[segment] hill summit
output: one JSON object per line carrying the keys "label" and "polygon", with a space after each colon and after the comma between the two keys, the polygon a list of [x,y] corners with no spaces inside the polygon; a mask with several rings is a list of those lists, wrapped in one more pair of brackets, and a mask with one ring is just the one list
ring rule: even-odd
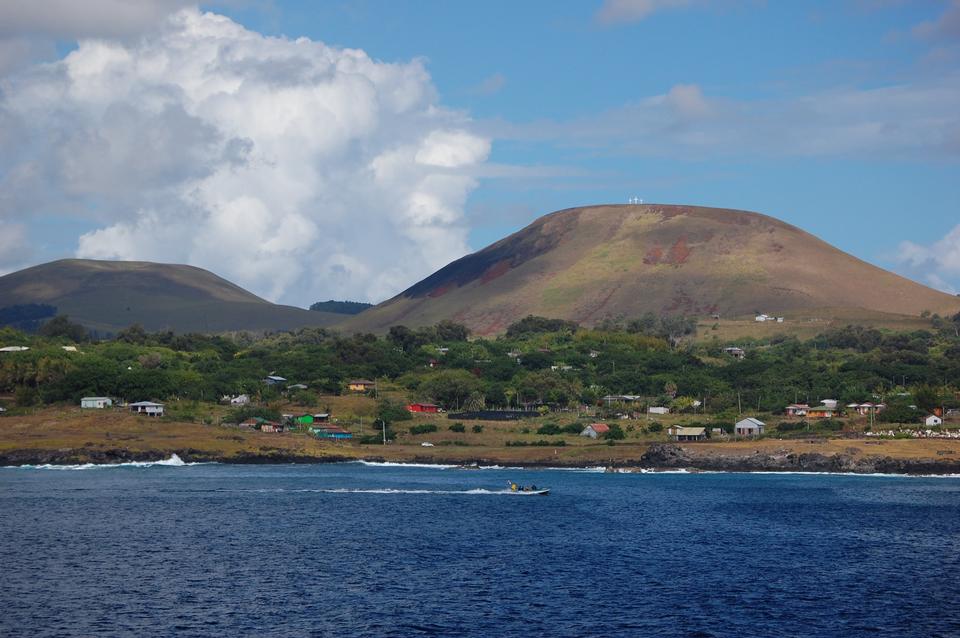
{"label": "hill summit", "polygon": [[338,315],[273,304],[210,272],[193,266],[142,262],[65,259],[36,266],[0,277],[0,307],[33,304],[55,305],[57,313],[69,315],[71,319],[100,332],[113,332],[137,322],[149,331],[170,330],[177,332],[218,332],[234,330],[281,330],[313,325],[328,325],[343,318]]}
{"label": "hill summit", "polygon": [[635,317],[647,312],[659,314],[746,316],[755,313],[779,314],[829,308],[885,313],[918,316],[922,311],[957,312],[960,300],[864,262],[791,225],[760,213],[690,206],[648,204],[644,205],[610,205],[568,209],[541,217],[523,229],[475,253],[453,262],[396,296],[350,321],[351,329],[382,330],[394,324],[427,325],[446,318],[467,324],[476,334],[496,334],[527,314],[573,320],[589,326],[606,317]]}

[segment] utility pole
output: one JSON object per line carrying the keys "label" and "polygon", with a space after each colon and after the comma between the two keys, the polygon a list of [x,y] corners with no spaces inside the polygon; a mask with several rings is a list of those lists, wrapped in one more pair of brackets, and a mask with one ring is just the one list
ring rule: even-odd
{"label": "utility pole", "polygon": [[738,399],[738,415],[742,415],[741,395],[739,391],[738,391],[737,395]]}
{"label": "utility pole", "polygon": [[383,441],[383,445],[387,445],[386,432],[386,424],[384,419],[380,419],[382,424]]}

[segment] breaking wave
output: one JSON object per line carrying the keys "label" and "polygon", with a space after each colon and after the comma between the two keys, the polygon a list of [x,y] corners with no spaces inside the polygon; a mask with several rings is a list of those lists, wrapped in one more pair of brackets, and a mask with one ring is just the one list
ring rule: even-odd
{"label": "breaking wave", "polygon": [[157,461],[140,461],[100,464],[91,463],[68,465],[48,464],[34,465],[4,466],[13,469],[31,469],[54,470],[81,470],[102,469],[125,468],[170,467],[183,467],[203,464],[196,462],[186,463],[176,454],[172,454],[169,458]]}

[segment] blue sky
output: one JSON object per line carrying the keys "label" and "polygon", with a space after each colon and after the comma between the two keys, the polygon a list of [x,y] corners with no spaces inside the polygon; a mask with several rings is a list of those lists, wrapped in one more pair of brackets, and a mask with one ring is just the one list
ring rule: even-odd
{"label": "blue sky", "polygon": [[[574,206],[623,201],[634,194],[649,202],[681,203],[754,210],[786,220],[859,257],[950,292],[960,292],[960,1],[847,0],[788,2],[749,0],[608,0],[504,2],[373,1],[315,3],[275,0],[268,3],[230,1],[201,6],[259,35],[316,41],[336,50],[358,48],[378,64],[420,65],[435,93],[426,110],[444,109],[444,131],[454,125],[485,142],[462,168],[472,182],[441,190],[461,189],[440,207],[460,216],[448,222],[467,233],[446,258],[485,246],[550,211]],[[137,251],[112,254],[103,246],[127,236],[119,230],[78,243],[78,238],[126,221],[97,211],[114,191],[48,201],[44,212],[20,225],[38,248],[20,261],[40,261],[59,255],[138,257]],[[303,277],[322,280],[326,273],[346,273],[343,285],[305,289],[300,277],[274,289],[252,276],[208,260],[200,263],[276,299],[305,305],[314,294],[348,296],[359,277],[375,274],[378,264],[355,264],[346,258]],[[45,27],[38,17],[7,37],[55,38],[59,47],[51,62],[74,50],[69,27]],[[371,298],[396,292],[437,265],[426,262],[354,297]],[[183,3],[160,3],[156,13],[107,36],[128,43]],[[12,80],[4,90],[8,97],[26,89]],[[363,245],[352,245],[345,253],[363,254]],[[8,74],[13,77],[33,62],[29,60]],[[131,207],[146,206],[127,194]],[[174,250],[169,260],[186,258]],[[309,201],[326,201],[318,192]]]}

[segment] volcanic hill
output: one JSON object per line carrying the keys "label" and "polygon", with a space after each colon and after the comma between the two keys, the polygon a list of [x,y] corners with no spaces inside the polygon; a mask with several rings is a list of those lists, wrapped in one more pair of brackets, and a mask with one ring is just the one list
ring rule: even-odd
{"label": "volcanic hill", "polygon": [[193,266],[137,262],[66,259],[32,267],[0,277],[0,307],[27,304],[45,304],[55,306],[58,314],[68,314],[72,320],[102,332],[113,332],[138,322],[148,331],[169,330],[176,332],[220,332],[234,330],[280,330],[330,324],[343,319],[342,315],[312,311],[271,303],[208,271]]}
{"label": "volcanic hill", "polygon": [[611,205],[569,209],[545,215],[523,229],[475,253],[455,261],[396,296],[346,322],[347,329],[381,331],[393,325],[421,326],[448,319],[464,323],[479,335],[500,333],[511,323],[529,314],[573,320],[589,326],[606,317],[635,317],[647,312],[704,316],[743,317],[753,313],[786,314],[823,309],[842,309],[845,317],[874,313],[917,316],[924,310],[943,313],[960,311],[960,300],[864,262],[791,225],[762,214],[726,209],[654,204],[648,205]]}

